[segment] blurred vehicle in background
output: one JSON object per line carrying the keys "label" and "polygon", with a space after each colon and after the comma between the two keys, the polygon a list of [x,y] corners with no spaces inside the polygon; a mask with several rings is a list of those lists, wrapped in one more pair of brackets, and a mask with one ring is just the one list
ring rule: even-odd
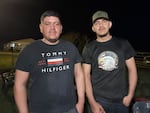
{"label": "blurred vehicle in background", "polygon": [[35,40],[31,38],[27,38],[27,39],[16,40],[8,42],[3,45],[3,51],[12,51],[12,48],[14,52],[20,52],[24,47],[32,42],[36,41]]}
{"label": "blurred vehicle in background", "polygon": [[150,52],[137,52],[136,57],[135,55],[135,60],[137,67],[144,68],[150,68]]}
{"label": "blurred vehicle in background", "polygon": [[150,56],[145,56],[144,59],[144,63],[146,64],[150,64]]}

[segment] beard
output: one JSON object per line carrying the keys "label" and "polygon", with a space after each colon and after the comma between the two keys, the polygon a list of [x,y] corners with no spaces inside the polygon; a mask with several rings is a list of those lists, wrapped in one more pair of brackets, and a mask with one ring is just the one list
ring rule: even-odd
{"label": "beard", "polygon": [[100,35],[102,34],[97,34],[97,36],[102,38],[108,35],[109,33],[108,31],[107,33]]}
{"label": "beard", "polygon": [[56,43],[59,39],[58,38],[56,39],[47,39],[48,42],[52,43]]}

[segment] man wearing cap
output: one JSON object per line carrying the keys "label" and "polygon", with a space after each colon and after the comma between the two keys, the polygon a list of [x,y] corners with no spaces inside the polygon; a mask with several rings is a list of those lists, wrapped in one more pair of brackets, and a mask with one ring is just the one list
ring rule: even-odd
{"label": "man wearing cap", "polygon": [[[95,31],[96,36],[96,40],[94,40],[88,44],[86,46],[83,51],[83,68],[85,77],[86,89],[86,95],[90,106],[88,108],[89,113],[129,113],[129,112],[128,108],[133,98],[137,82],[137,71],[134,56],[135,56],[135,52],[133,48],[130,44],[126,39],[118,38],[114,36],[111,35],[109,31],[112,26],[112,23],[109,17],[107,12],[103,11],[98,11],[93,14],[92,19],[92,29],[94,33]],[[126,79],[126,75],[128,75],[128,79]]]}

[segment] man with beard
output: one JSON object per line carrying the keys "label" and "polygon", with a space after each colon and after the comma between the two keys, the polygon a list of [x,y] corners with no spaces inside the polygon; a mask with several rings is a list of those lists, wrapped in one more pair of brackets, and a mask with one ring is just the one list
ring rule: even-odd
{"label": "man with beard", "polygon": [[[60,19],[60,15],[54,11],[48,10],[41,15],[40,21],[40,25],[39,25],[41,33],[43,34],[43,38],[38,40],[27,46],[22,50],[16,62],[15,66],[16,70],[15,72],[14,91],[14,95],[16,103],[19,113],[83,113],[84,105],[84,96],[85,91],[84,86],[84,79],[83,72],[81,66],[81,57],[77,48],[71,42],[60,39],[60,36],[62,32],[63,27]],[[30,89],[27,89],[27,85],[28,87]],[[26,93],[29,92],[29,96],[28,93]]]}
{"label": "man with beard", "polygon": [[[128,113],[128,106],[129,106],[134,95],[135,90],[137,82],[137,71],[135,62],[134,58],[135,54],[135,51],[127,40],[119,38],[116,37],[111,35],[109,31],[112,26],[112,22],[109,17],[107,12],[103,11],[98,11],[93,14],[92,19],[92,29],[94,33],[95,31],[96,36],[96,40],[93,41],[86,45],[83,51],[83,66],[85,78],[86,90],[86,94],[89,105],[88,109],[89,113]],[[128,75],[128,79],[126,79],[126,75]]]}

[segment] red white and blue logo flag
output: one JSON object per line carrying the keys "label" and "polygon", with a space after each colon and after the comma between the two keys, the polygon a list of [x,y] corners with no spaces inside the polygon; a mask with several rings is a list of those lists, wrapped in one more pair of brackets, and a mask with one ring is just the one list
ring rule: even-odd
{"label": "red white and blue logo flag", "polygon": [[53,58],[47,59],[47,62],[48,66],[58,65],[62,65],[63,63],[63,58],[58,58],[57,57]]}

